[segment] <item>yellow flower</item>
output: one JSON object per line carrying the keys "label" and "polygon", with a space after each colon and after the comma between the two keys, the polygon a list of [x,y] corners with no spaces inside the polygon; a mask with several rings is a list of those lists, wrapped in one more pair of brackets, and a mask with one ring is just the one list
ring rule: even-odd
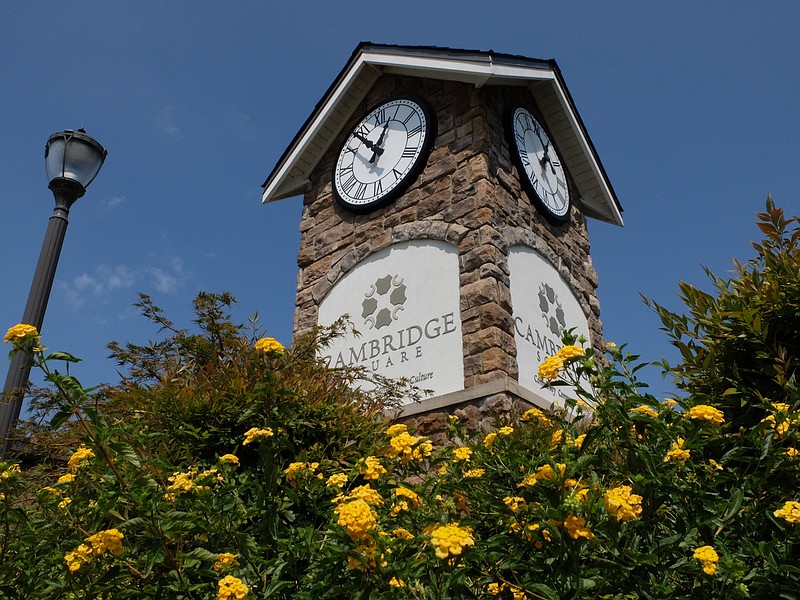
{"label": "yellow flower", "polygon": [[583,517],[570,514],[563,523],[564,529],[567,531],[568,535],[574,539],[578,539],[579,537],[583,537],[588,540],[594,539],[594,536],[590,529],[586,526],[586,522]]}
{"label": "yellow flower", "polygon": [[374,510],[363,499],[356,499],[338,505],[334,511],[338,518],[337,524],[346,528],[348,534],[353,541],[361,540],[369,536],[369,532],[375,530],[377,526],[377,516]]}
{"label": "yellow flower", "polygon": [[794,501],[787,501],[782,508],[776,510],[774,514],[776,517],[785,519],[788,522],[792,524],[800,524],[800,502]]}
{"label": "yellow flower", "polygon": [[40,336],[35,326],[25,324],[18,324],[9,328],[6,333],[4,340],[6,343],[11,342],[18,343]]}
{"label": "yellow flower", "polygon": [[348,479],[347,475],[343,473],[338,473],[330,476],[327,481],[326,484],[327,487],[335,487],[342,488],[347,483]]}
{"label": "yellow flower", "polygon": [[[562,463],[557,463],[555,471],[550,464],[546,464],[538,468],[535,476],[537,479],[542,480],[555,481],[559,476],[563,476],[566,468],[566,465]],[[555,473],[557,469],[558,473]]]}
{"label": "yellow flower", "polygon": [[404,424],[396,424],[389,427],[386,431],[386,435],[390,437],[394,437],[398,435],[407,431],[408,427]]}
{"label": "yellow flower", "polygon": [[124,539],[124,535],[116,529],[110,529],[101,531],[87,538],[86,541],[90,543],[92,547],[92,551],[94,555],[99,555],[107,551],[111,552],[114,556],[119,556],[122,551],[122,539]]}
{"label": "yellow flower", "polygon": [[724,413],[721,411],[711,406],[702,404],[692,407],[688,412],[688,417],[694,420],[700,420],[718,424],[722,424],[724,421]]}
{"label": "yellow flower", "polygon": [[239,566],[239,562],[237,560],[235,555],[231,553],[217,553],[217,560],[213,566],[214,570],[219,571],[225,569],[234,567]]}
{"label": "yellow flower", "polygon": [[436,556],[441,559],[446,559],[450,555],[455,556],[460,555],[465,547],[474,545],[474,540],[471,529],[466,527],[459,527],[458,523],[449,524],[436,526],[431,532],[431,542],[435,549]]}
{"label": "yellow flower", "polygon": [[395,538],[407,540],[411,540],[415,537],[407,529],[401,528],[397,528],[392,531],[392,534]]}
{"label": "yellow flower", "polygon": [[611,341],[610,341],[606,343],[606,347],[610,349],[613,349],[617,347],[617,345],[615,342]]}
{"label": "yellow flower", "polygon": [[246,600],[249,590],[248,586],[245,585],[241,579],[229,575],[218,581],[218,589],[217,600]]}
{"label": "yellow flower", "polygon": [[419,507],[421,504],[421,498],[418,494],[411,490],[407,488],[403,487],[398,487],[393,490],[396,497],[407,498],[415,508]]}
{"label": "yellow flower", "polygon": [[564,367],[564,363],[563,359],[556,355],[547,358],[539,367],[538,372],[538,377],[545,382],[551,381],[557,377],[560,371]]}
{"label": "yellow flower", "polygon": [[679,438],[672,446],[662,462],[684,462],[690,458],[690,450],[684,449],[683,445],[685,441],[683,438]]}
{"label": "yellow flower", "polygon": [[225,454],[220,457],[220,462],[232,465],[236,467],[240,466],[240,462],[237,456],[233,454]]}
{"label": "yellow flower", "polygon": [[464,478],[480,478],[485,474],[485,470],[481,468],[475,468],[469,470],[464,473]]}
{"label": "yellow flower", "polygon": [[6,480],[15,477],[21,473],[20,464],[12,464],[9,466],[0,473],[0,480]]}
{"label": "yellow flower", "polygon": [[485,436],[483,441],[484,445],[491,454],[492,450],[493,444],[498,434],[494,432],[490,432]]}
{"label": "yellow flower", "polygon": [[561,360],[565,362],[571,359],[584,356],[585,352],[583,348],[573,345],[565,345],[556,354]]}
{"label": "yellow flower", "polygon": [[298,476],[305,472],[314,473],[320,464],[316,462],[311,463],[303,462],[292,462],[284,471],[286,478],[291,484],[295,484]]}
{"label": "yellow flower", "polygon": [[503,499],[504,504],[514,513],[518,513],[520,509],[526,502],[524,498],[515,496],[511,497],[508,496]]}
{"label": "yellow flower", "polygon": [[286,350],[283,345],[275,339],[271,337],[267,337],[259,339],[255,344],[254,348],[265,353],[269,353],[271,352],[278,353],[282,353]]}
{"label": "yellow flower", "polygon": [[402,462],[406,463],[412,460],[421,461],[426,457],[431,455],[432,449],[432,443],[424,437],[412,436],[407,431],[403,431],[391,438],[388,453],[391,458],[401,457]]}
{"label": "yellow flower", "polygon": [[74,474],[70,473],[65,473],[67,474],[62,475],[57,481],[58,484],[65,483],[69,483],[73,482],[75,478]]}
{"label": "yellow flower", "polygon": [[528,410],[522,415],[521,419],[524,421],[529,421],[536,420],[542,423],[543,425],[548,426],[552,425],[552,421],[538,408],[535,407]]}
{"label": "yellow flower", "polygon": [[582,448],[583,443],[586,437],[586,434],[582,434],[575,438],[575,439],[573,443],[573,446],[579,449]]}
{"label": "yellow flower", "polygon": [[82,565],[90,562],[93,556],[90,547],[84,544],[79,545],[75,550],[66,553],[64,558],[70,573],[74,573],[75,571],[79,570]]}
{"label": "yellow flower", "polygon": [[454,449],[453,454],[453,462],[469,462],[472,454],[473,453],[471,449],[467,447],[459,447]]}
{"label": "yellow flower", "polygon": [[799,450],[793,447],[791,447],[786,450],[785,450],[784,454],[785,454],[791,458],[795,458],[799,456],[800,455],[800,451]]}
{"label": "yellow flower", "polygon": [[660,404],[669,408],[673,408],[678,405],[677,401],[671,398],[667,398],[660,402]]}
{"label": "yellow flower", "polygon": [[369,484],[364,484],[366,485],[359,486],[353,489],[350,493],[347,499],[359,499],[364,501],[373,506],[382,506],[384,502],[383,499],[378,491],[373,489]]}
{"label": "yellow flower", "polygon": [[564,431],[560,429],[554,431],[551,435],[550,442],[550,449],[554,449],[561,444],[564,437]]}
{"label": "yellow flower", "polygon": [[641,405],[631,409],[629,412],[641,414],[654,418],[658,417],[658,412],[650,406],[645,405]]}
{"label": "yellow flower", "polygon": [[712,546],[706,545],[695,549],[693,557],[694,558],[701,562],[704,572],[709,575],[715,574],[716,570],[716,564],[719,560],[719,556]]}
{"label": "yellow flower", "polygon": [[69,497],[64,497],[60,503],[58,504],[58,508],[64,510],[72,501],[73,500]]}
{"label": "yellow flower", "polygon": [[534,486],[537,482],[537,478],[536,474],[527,474],[523,479],[516,487],[530,487]]}
{"label": "yellow flower", "polygon": [[631,486],[622,486],[608,490],[605,494],[605,506],[608,513],[616,518],[618,522],[629,521],[637,518],[642,514],[641,496],[633,494]]}
{"label": "yellow flower", "polygon": [[405,587],[406,583],[402,580],[395,577],[392,577],[389,582],[389,585],[393,587],[400,588]]}
{"label": "yellow flower", "polygon": [[509,426],[505,426],[501,428],[498,430],[499,434],[507,436],[512,434],[514,430],[514,428]]}
{"label": "yellow flower", "polygon": [[379,459],[373,456],[369,456],[359,461],[358,467],[361,474],[368,480],[376,480],[380,478],[380,476],[387,473],[386,469],[382,465]]}
{"label": "yellow flower", "polygon": [[526,596],[524,591],[512,585],[504,583],[500,584],[496,583],[490,583],[487,587],[487,592],[493,596],[498,596],[503,592],[507,590],[511,593],[512,600],[525,600]]}
{"label": "yellow flower", "polygon": [[76,472],[80,467],[83,462],[95,457],[95,453],[90,449],[82,446],[73,453],[68,462],[68,471],[72,473]]}
{"label": "yellow flower", "polygon": [[264,428],[255,428],[255,427],[248,430],[245,434],[243,445],[249,445],[249,444],[259,440],[266,439],[273,436],[273,431],[270,427]]}

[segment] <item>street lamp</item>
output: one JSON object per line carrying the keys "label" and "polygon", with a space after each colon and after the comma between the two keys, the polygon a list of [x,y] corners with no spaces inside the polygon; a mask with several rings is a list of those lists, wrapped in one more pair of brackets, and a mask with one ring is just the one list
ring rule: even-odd
{"label": "street lamp", "polygon": [[[61,131],[50,136],[45,149],[45,166],[49,184],[55,198],[55,210],[50,218],[21,323],[34,325],[40,332],[44,317],[68,223],[69,210],[73,203],[85,194],[86,189],[98,173],[108,152],[82,129]],[[17,352],[12,359],[3,390],[3,399],[6,403],[0,405],[0,430],[3,454],[8,450],[10,433],[18,420],[31,367],[30,357],[25,352]]]}

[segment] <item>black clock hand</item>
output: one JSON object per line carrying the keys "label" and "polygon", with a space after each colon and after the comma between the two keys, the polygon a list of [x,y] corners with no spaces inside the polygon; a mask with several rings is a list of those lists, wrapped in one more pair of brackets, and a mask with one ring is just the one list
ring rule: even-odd
{"label": "black clock hand", "polygon": [[378,156],[382,155],[384,150],[382,147],[383,141],[389,125],[389,121],[387,120],[379,137],[373,149],[373,154],[370,160],[370,163],[374,164]]}
{"label": "black clock hand", "polygon": [[375,147],[375,144],[357,132],[353,132],[353,136],[360,140],[368,148],[374,151]]}

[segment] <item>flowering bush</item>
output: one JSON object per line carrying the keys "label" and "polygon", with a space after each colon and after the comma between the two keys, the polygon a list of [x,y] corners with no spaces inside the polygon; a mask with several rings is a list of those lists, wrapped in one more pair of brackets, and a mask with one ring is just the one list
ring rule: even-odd
{"label": "flowering bush", "polygon": [[[253,347],[261,337],[234,327],[223,316],[226,296],[199,297],[201,336],[176,329],[145,299],[140,306],[170,334],[152,346],[111,347],[128,374],[116,388],[87,390],[49,365],[70,355],[47,355],[24,336],[9,343],[32,354],[56,389],[38,403],[52,418],[50,427],[28,429],[41,464],[21,467],[17,461],[0,462],[0,593],[7,598],[166,598],[203,600],[369,598],[643,599],[648,598],[794,598],[800,588],[800,395],[794,375],[800,331],[754,340],[758,310],[737,321],[737,336],[750,326],[739,350],[757,347],[758,378],[731,368],[724,388],[711,366],[718,354],[704,366],[694,361],[704,346],[736,342],[713,332],[732,329],[712,307],[715,299],[697,295],[691,302],[706,302],[701,334],[687,346],[686,363],[675,367],[686,393],[677,398],[655,399],[637,380],[638,358],[611,343],[600,352],[567,333],[563,348],[543,363],[542,379],[576,391],[563,412],[534,407],[497,420],[495,432],[471,432],[456,413],[437,444],[402,424],[381,424],[381,410],[408,391],[393,383],[367,395],[350,385],[366,373],[327,368],[315,356],[330,332],[324,331],[279,353]],[[771,298],[798,307],[800,262],[780,271],[782,291]],[[800,235],[795,229],[769,264],[769,279],[795,252]],[[768,266],[754,264],[743,269],[751,279]],[[747,287],[747,294],[773,293],[771,286]],[[793,224],[768,210],[769,223]]]}

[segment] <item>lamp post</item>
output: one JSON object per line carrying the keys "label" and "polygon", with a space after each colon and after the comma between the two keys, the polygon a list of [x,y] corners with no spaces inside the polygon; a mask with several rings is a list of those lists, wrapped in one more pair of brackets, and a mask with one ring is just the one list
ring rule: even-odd
{"label": "lamp post", "polygon": [[[50,188],[54,195],[56,207],[50,218],[21,323],[34,325],[40,332],[44,317],[68,223],[69,210],[73,203],[85,194],[86,189],[99,172],[107,154],[105,149],[82,129],[61,131],[50,136],[45,149],[45,166]],[[3,399],[6,403],[0,405],[0,431],[3,454],[7,451],[11,432],[18,420],[31,367],[31,359],[25,352],[17,352],[12,359],[3,390]]]}

